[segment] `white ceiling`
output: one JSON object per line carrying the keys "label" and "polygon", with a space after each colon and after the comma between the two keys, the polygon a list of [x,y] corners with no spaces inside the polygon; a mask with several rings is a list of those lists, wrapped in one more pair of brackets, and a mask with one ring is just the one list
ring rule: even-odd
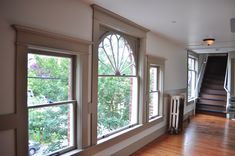
{"label": "white ceiling", "polygon": [[[231,33],[230,23],[230,19],[235,17],[235,0],[83,0],[91,4],[94,3],[101,6],[130,20],[149,29],[155,33],[167,38],[173,41],[181,44],[199,53],[212,52],[225,52],[229,50],[235,50],[235,33]],[[206,45],[202,45],[202,39],[207,37],[212,37],[216,39],[216,43],[212,46],[208,48]],[[208,51],[207,49],[211,49]]]}

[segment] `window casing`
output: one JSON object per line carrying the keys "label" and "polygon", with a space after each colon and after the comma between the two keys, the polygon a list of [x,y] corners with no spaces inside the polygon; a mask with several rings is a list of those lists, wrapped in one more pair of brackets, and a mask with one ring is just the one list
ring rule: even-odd
{"label": "window casing", "polygon": [[191,99],[195,98],[195,90],[196,86],[197,74],[197,59],[195,57],[189,56],[188,59],[188,100],[193,100]]}
{"label": "window casing", "polygon": [[116,32],[108,31],[101,37],[98,50],[98,109],[97,138],[99,139],[104,138],[128,128],[132,127],[138,123],[138,100],[137,96],[138,92],[138,79],[136,67],[136,60],[133,49],[128,42],[124,36]]}

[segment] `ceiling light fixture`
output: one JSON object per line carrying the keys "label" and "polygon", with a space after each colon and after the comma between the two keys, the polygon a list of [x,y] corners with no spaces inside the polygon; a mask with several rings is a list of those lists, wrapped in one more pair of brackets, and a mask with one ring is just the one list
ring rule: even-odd
{"label": "ceiling light fixture", "polygon": [[202,40],[204,41],[202,42],[205,42],[208,46],[212,45],[215,41],[215,39],[213,38],[206,38]]}

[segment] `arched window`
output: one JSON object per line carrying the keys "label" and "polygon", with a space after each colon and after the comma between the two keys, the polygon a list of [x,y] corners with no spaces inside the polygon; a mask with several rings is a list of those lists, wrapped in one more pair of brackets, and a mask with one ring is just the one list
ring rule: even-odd
{"label": "arched window", "polygon": [[132,49],[129,44],[127,40],[122,36],[118,34],[114,33],[110,33],[103,38],[102,38],[101,42],[100,42],[98,51],[99,55],[98,57],[99,59],[99,66],[98,71],[99,75],[117,75],[115,76],[124,75],[132,75],[132,76],[136,75],[136,68],[135,61]]}
{"label": "arched window", "polygon": [[98,51],[98,115],[98,122],[97,133],[98,138],[103,138],[117,132],[130,127],[137,124],[137,105],[137,95],[138,91],[137,82],[137,78],[136,61],[133,48],[132,48],[128,41],[124,36],[117,33],[109,32],[104,35],[100,40]]}

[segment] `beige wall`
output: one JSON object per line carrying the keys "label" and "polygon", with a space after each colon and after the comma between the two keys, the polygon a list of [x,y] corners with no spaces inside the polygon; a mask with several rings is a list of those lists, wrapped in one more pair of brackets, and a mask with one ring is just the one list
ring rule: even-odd
{"label": "beige wall", "polygon": [[[91,41],[92,31],[92,11],[90,7],[78,0],[16,0],[1,0],[0,5],[0,70],[1,74],[0,79],[0,114],[8,114],[14,112],[14,95],[15,51],[14,46],[15,36],[13,29],[9,26],[12,24],[17,24],[29,26],[53,32],[71,36]],[[165,90],[181,89],[186,87],[187,78],[186,75],[186,63],[187,53],[183,48],[176,45],[165,39],[163,39],[150,32],[147,36],[147,53],[156,56],[160,56],[166,58],[165,73]],[[134,142],[166,125],[166,121],[163,122],[142,132],[142,133],[125,140],[117,145],[98,154],[99,155],[108,155],[114,152],[114,149],[121,149]],[[4,151],[10,151],[5,155],[14,155],[14,142],[13,131],[0,131],[0,153]]]}

